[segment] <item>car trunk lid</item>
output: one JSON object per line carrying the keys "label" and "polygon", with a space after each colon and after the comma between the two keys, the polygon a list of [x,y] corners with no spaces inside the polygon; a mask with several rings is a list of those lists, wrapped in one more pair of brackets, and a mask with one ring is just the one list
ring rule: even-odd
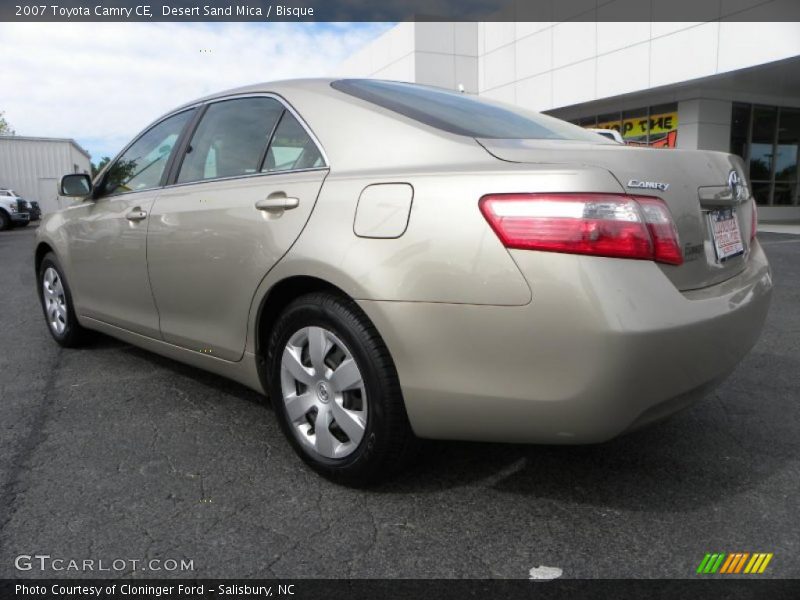
{"label": "car trunk lid", "polygon": [[[737,189],[736,180],[744,182],[743,166],[739,157],[719,152],[684,150],[660,150],[612,144],[557,140],[531,140],[477,139],[479,143],[492,155],[501,160],[519,163],[584,165],[605,168],[617,179],[625,192],[632,195],[657,196],[667,203],[677,228],[684,261],[683,265],[658,265],[679,290],[690,290],[716,284],[736,275],[744,269],[749,255],[750,237],[753,213],[746,187]],[[734,222],[738,227],[744,249],[743,254],[721,258],[715,246],[712,227],[730,228]],[[735,220],[724,220],[730,214]]]}

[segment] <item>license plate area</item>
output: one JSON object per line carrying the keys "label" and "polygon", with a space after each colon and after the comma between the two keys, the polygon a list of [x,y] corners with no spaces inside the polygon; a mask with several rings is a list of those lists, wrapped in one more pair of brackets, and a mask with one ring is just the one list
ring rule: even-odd
{"label": "license plate area", "polygon": [[722,208],[709,211],[708,215],[710,230],[711,230],[717,261],[721,263],[729,259],[744,254],[744,247],[735,208]]}

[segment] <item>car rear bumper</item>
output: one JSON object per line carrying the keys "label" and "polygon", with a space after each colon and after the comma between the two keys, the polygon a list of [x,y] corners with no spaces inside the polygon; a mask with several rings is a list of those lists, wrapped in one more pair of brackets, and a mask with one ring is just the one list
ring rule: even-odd
{"label": "car rear bumper", "polygon": [[602,441],[670,414],[705,395],[729,374],[758,340],[767,313],[772,287],[770,269],[761,247],[755,243],[746,270],[721,284],[681,294],[653,262],[517,251],[511,253],[532,288],[533,300],[527,306],[511,307],[401,302],[359,301],[382,334],[396,363],[412,427],[419,436],[428,438],[541,443],[588,443]]}

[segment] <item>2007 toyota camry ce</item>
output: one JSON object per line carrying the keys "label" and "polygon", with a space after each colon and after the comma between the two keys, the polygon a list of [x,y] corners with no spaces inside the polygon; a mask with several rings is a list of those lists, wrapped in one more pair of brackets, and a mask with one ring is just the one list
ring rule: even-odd
{"label": "2007 toyota camry ce", "polygon": [[93,180],[73,173],[61,180],[62,194],[82,197],[67,209],[47,216],[38,230],[35,257],[39,291],[50,332],[63,347],[78,344],[87,329],[97,330],[171,358],[229,377],[269,396],[288,439],[308,465],[327,476],[354,484],[387,475],[405,463],[422,438],[570,444],[599,442],[665,417],[704,395],[732,371],[757,340],[767,312],[772,286],[769,266],[756,237],[756,212],[740,159],[724,153],[627,147],[548,116],[454,92],[409,84],[370,80],[299,80],[241,88],[202,99],[169,112],[141,133]]}

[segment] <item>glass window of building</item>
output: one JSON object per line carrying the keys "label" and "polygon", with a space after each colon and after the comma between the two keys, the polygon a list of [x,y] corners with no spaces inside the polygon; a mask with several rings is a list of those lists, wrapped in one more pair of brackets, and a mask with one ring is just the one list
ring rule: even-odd
{"label": "glass window of building", "polygon": [[778,137],[775,155],[775,185],[773,203],[777,205],[791,205],[796,203],[798,199],[798,179],[800,179],[798,161],[800,153],[800,109],[781,109],[778,130]]}
{"label": "glass window of building", "polygon": [[744,158],[756,202],[763,205],[795,205],[799,204],[800,158],[800,109],[735,103],[733,106],[731,132],[731,152]]}

